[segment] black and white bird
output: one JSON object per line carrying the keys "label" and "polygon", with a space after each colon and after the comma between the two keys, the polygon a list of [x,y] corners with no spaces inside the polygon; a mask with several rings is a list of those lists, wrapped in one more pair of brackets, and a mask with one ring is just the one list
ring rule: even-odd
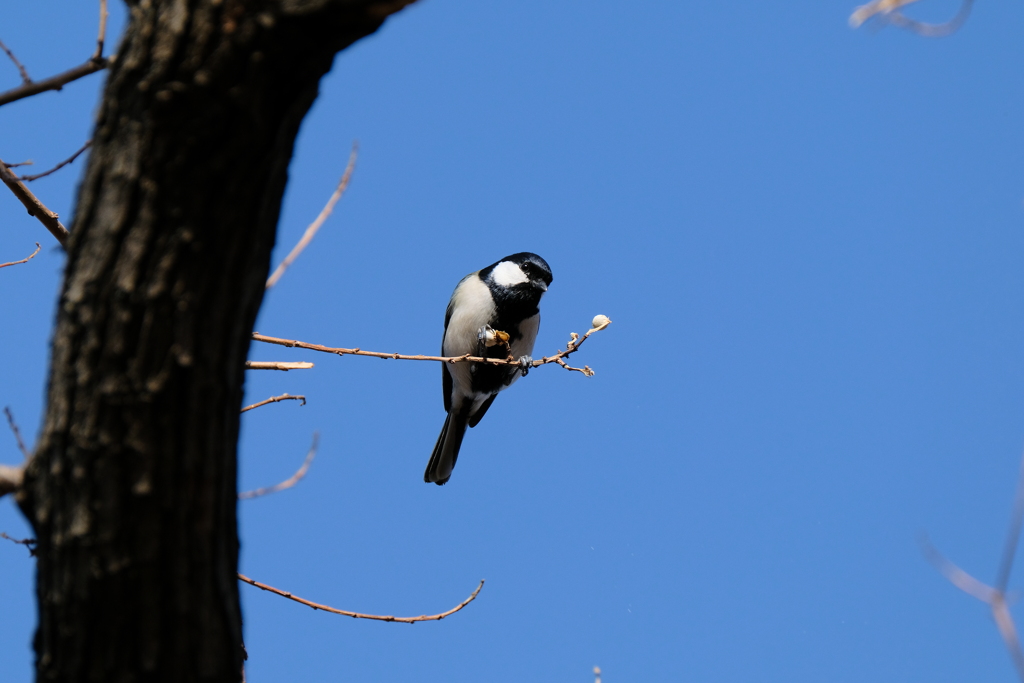
{"label": "black and white bird", "polygon": [[[481,357],[512,357],[519,360],[519,366],[460,362],[442,364],[444,405],[448,414],[424,474],[424,481],[444,485],[451,477],[467,427],[475,427],[490,407],[498,393],[508,387],[521,375],[525,375],[531,366],[533,346],[539,329],[539,302],[552,281],[552,273],[546,261],[535,253],[524,252],[511,255],[462,279],[455,289],[447,308],[441,355],[454,356],[469,354]],[[508,335],[507,341],[503,341],[500,332]]]}

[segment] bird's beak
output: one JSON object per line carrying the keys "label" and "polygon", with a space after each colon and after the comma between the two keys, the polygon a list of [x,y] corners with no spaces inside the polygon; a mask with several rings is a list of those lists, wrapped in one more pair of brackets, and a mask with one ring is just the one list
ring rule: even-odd
{"label": "bird's beak", "polygon": [[548,288],[546,283],[542,280],[538,279],[532,282],[534,287],[541,290],[542,292],[546,292]]}

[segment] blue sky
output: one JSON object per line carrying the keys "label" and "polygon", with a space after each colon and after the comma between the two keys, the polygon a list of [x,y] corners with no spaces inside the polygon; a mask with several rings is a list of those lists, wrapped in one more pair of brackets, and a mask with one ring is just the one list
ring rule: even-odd
{"label": "blue sky", "polygon": [[[501,397],[467,439],[451,484],[440,489],[420,479],[444,415],[435,364],[349,359],[254,344],[254,360],[312,360],[315,370],[247,376],[247,399],[302,392],[310,403],[271,405],[243,416],[239,488],[274,484],[299,466],[316,429],[322,445],[308,478],[292,490],[240,504],[243,573],[310,599],[359,611],[409,615],[445,611],[487,578],[480,599],[447,621],[410,626],[362,622],[320,613],[242,585],[249,680],[589,681],[598,664],[607,683],[651,681],[921,681],[1012,680],[1013,672],[984,606],[950,587],[922,558],[915,539],[922,531],[963,568],[991,581],[999,558],[1024,438],[1024,154],[1023,5],[980,2],[962,32],[944,40],[927,40],[895,29],[850,31],[848,2],[739,3],[481,2],[422,0],[338,58],[299,137],[273,261],[281,260],[331,193],[355,138],[362,148],[352,186],[313,245],[268,295],[256,327],[267,334],[338,346],[416,353],[437,352],[447,298],[460,277],[509,253],[532,249],[548,260],[556,278],[545,300],[537,352],[552,352],[600,312],[616,321],[575,357],[598,372],[592,379],[554,367],[539,368]],[[28,435],[37,433],[42,411],[48,342],[62,258],[47,233],[1,192],[0,261],[24,257],[38,240],[45,250],[29,264],[0,271],[0,403],[12,407]],[[0,110],[0,158],[49,166],[87,140],[101,76]],[[39,79],[85,59],[95,38],[92,3],[39,0],[0,5],[0,34]],[[32,564],[21,547],[0,544],[0,679],[31,678]],[[34,187],[57,212],[70,217],[81,162]],[[11,500],[0,501],[0,531],[28,533]],[[953,0],[927,0],[914,15],[939,21],[957,9]],[[0,434],[0,462],[17,462],[13,440]],[[0,62],[0,89],[18,84],[15,70]],[[123,25],[123,7],[115,2],[112,27]]]}

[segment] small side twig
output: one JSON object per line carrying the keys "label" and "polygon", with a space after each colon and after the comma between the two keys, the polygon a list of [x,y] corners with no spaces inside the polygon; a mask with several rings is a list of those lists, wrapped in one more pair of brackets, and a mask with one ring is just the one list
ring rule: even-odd
{"label": "small side twig", "polygon": [[242,581],[261,589],[289,599],[317,610],[320,610],[349,617],[401,623],[413,623],[425,621],[437,621],[445,618],[461,610],[476,598],[484,585],[483,579],[478,586],[469,597],[450,610],[439,614],[413,617],[401,617],[367,614],[338,609],[297,597],[290,593],[256,581],[239,573],[238,578]]}
{"label": "small side twig", "polygon": [[17,68],[24,84],[31,84],[32,80],[29,76],[25,68],[10,49],[2,42],[0,42],[0,47],[7,55]]}
{"label": "small side twig", "polygon": [[300,400],[302,406],[306,405],[306,399],[304,395],[291,395],[286,393],[278,396],[273,396],[263,401],[242,408],[240,412],[243,413],[256,408],[272,403],[281,402],[287,400]]}
{"label": "small side twig", "polygon": [[314,364],[310,362],[270,362],[246,361],[245,365],[246,369],[263,370],[275,370],[286,371],[300,369],[308,369],[314,367]]}
{"label": "small side twig", "polygon": [[[482,363],[494,365],[520,366],[518,360],[513,358],[496,358],[472,356],[468,354],[457,356],[410,355],[396,353],[367,351],[357,348],[331,347],[294,340],[273,337],[254,332],[252,336],[253,340],[287,347],[307,349],[341,356],[350,355],[374,357],[384,359],[431,361],[452,363],[463,362]],[[538,367],[545,364],[554,363],[589,376],[595,373],[589,367],[579,368],[572,368],[562,360],[577,351],[590,335],[606,328],[612,321],[605,316],[599,315],[594,318],[591,329],[581,337],[573,332],[565,350],[560,350],[553,355],[534,360],[530,367]]]}
{"label": "small side twig", "polygon": [[354,142],[352,147],[347,165],[334,191],[326,204],[316,218],[307,228],[297,244],[277,267],[267,281],[265,288],[269,289],[277,283],[283,275],[285,271],[297,258],[308,245],[333,211],[334,207],[344,193],[349,183],[356,162],[358,150],[358,142]]}
{"label": "small side twig", "polygon": [[0,158],[0,179],[15,195],[28,211],[29,215],[36,217],[65,249],[69,234],[68,230],[61,223],[57,213],[50,210],[29,190],[7,166]]}
{"label": "small side twig", "polygon": [[26,447],[22,438],[20,431],[9,407],[5,407],[4,410],[9,426],[16,440],[18,447],[26,460],[30,457],[30,453]]}
{"label": "small side twig", "polygon": [[295,486],[306,474],[317,452],[319,433],[314,433],[312,443],[303,463],[297,471],[289,478],[275,485],[240,493],[238,499],[250,499],[278,492]]}
{"label": "small side twig", "polygon": [[31,175],[19,176],[18,179],[23,182],[30,182],[50,175],[64,167],[72,163],[91,146],[91,140],[88,140],[83,146],[72,155],[52,168],[42,173]]}
{"label": "small side twig", "polygon": [[38,254],[42,246],[37,242],[35,242],[36,248],[34,252],[30,255],[22,260],[4,263],[0,264],[0,268],[26,263]]}
{"label": "small side twig", "polygon": [[31,556],[36,556],[35,546],[37,543],[36,539],[17,539],[10,536],[4,532],[0,532],[0,538],[5,539],[17,544],[24,545]]}

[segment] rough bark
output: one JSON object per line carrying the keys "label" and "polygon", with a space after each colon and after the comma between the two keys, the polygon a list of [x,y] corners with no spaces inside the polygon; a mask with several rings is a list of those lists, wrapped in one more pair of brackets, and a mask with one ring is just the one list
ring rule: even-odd
{"label": "rough bark", "polygon": [[37,452],[27,469],[18,500],[38,538],[36,665],[38,681],[239,681],[243,652],[237,578],[236,445],[249,336],[262,298],[294,138],[337,51],[379,28],[385,17],[408,3],[337,0],[130,0],[130,23],[108,77],[93,138],[93,148],[75,212],[53,340],[46,417]]}

